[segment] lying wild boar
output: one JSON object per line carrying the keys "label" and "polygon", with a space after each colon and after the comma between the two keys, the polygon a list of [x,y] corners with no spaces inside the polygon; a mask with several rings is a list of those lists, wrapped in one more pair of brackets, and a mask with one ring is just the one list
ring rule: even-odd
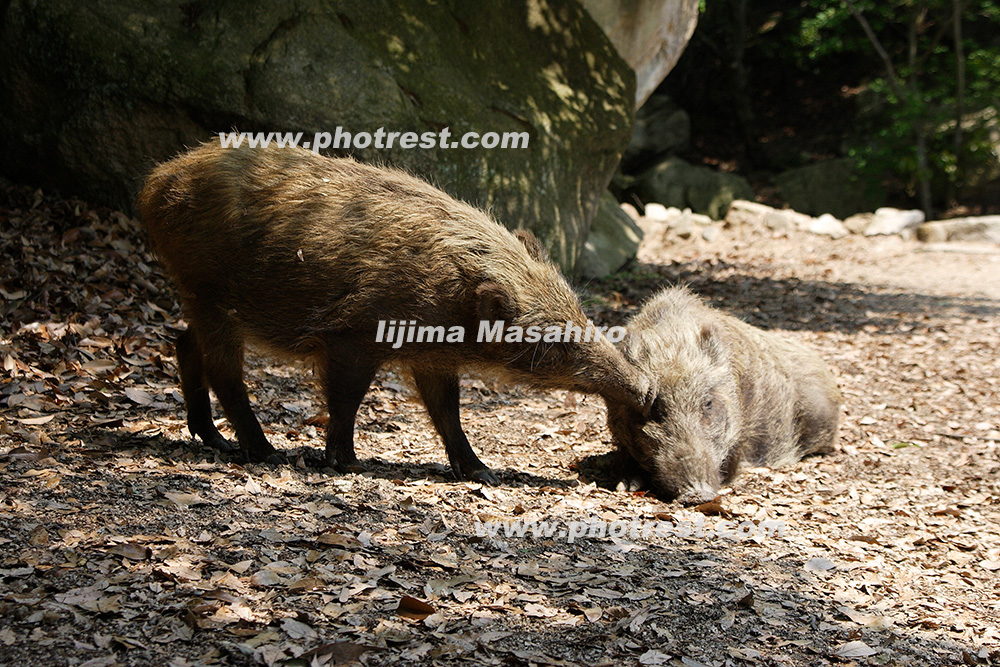
{"label": "lying wild boar", "polygon": [[720,486],[734,478],[742,461],[774,467],[794,462],[805,455],[831,451],[839,421],[840,395],[833,377],[819,357],[801,345],[758,329],[712,308],[684,288],[671,288],[650,299],[628,325],[628,332],[620,346],[627,358],[653,377],[656,396],[649,418],[609,399],[608,422],[618,449],[624,481],[634,490],[645,484],[664,497],[695,505],[713,499]]}
{"label": "lying wild boar", "polygon": [[[226,148],[206,143],[155,168],[137,199],[153,247],[177,286],[189,328],[177,338],[178,363],[190,431],[220,451],[234,449],[213,424],[208,389],[214,391],[236,433],[240,448],[250,461],[280,460],[251,410],[242,376],[244,344],[312,360],[320,375],[330,414],[325,450],[328,463],[342,470],[358,468],[353,439],[355,414],[378,368],[393,363],[408,369],[446,449],[455,475],[497,484],[499,480],[475,455],[460,425],[458,375],[464,370],[493,370],[531,386],[598,393],[637,412],[649,411],[650,383],[606,338],[581,342],[476,342],[480,321],[501,321],[521,327],[560,325],[586,327],[588,323],[576,297],[555,267],[541,256],[533,237],[520,240],[484,213],[401,171],[320,156],[299,148]],[[420,343],[391,333],[392,328],[415,329],[421,325],[450,337],[428,335]],[[468,330],[462,341],[453,333]]]}

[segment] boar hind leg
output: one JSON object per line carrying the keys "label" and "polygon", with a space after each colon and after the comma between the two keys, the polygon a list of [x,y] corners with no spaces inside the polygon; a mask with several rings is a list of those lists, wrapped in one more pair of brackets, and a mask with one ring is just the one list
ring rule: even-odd
{"label": "boar hind leg", "polygon": [[328,465],[341,472],[361,472],[363,468],[356,455],[353,441],[356,413],[375,375],[378,366],[355,366],[345,365],[336,361],[330,361],[325,369],[324,382],[328,404],[329,418],[326,441],[326,457]]}
{"label": "boar hind leg", "polygon": [[232,452],[238,449],[219,433],[213,421],[208,385],[204,370],[203,354],[194,329],[190,328],[180,334],[176,340],[176,346],[182,393],[186,403],[188,428],[192,436],[200,438],[205,444],[224,452]]}
{"label": "boar hind leg", "polygon": [[458,378],[454,373],[422,370],[414,370],[414,377],[418,390],[436,429],[443,439],[451,466],[455,475],[460,479],[477,481],[492,485],[500,484],[500,478],[482,462],[473,451],[460,423]]}
{"label": "boar hind leg", "polygon": [[256,462],[281,463],[282,458],[267,440],[252,410],[243,379],[243,362],[244,348],[242,339],[228,327],[223,325],[203,326],[203,320],[198,320],[197,339],[201,347],[205,378],[221,404],[228,420],[236,432],[240,447],[249,461]]}

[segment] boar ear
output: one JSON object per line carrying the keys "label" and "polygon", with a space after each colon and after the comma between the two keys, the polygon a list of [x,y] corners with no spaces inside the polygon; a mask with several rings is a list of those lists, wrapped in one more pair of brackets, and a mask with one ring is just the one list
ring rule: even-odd
{"label": "boar ear", "polygon": [[514,233],[515,237],[522,243],[530,256],[537,261],[543,262],[547,262],[549,258],[547,253],[534,234],[526,230],[516,230]]}
{"label": "boar ear", "polygon": [[482,320],[495,321],[499,320],[510,321],[517,315],[511,299],[507,292],[497,283],[492,281],[486,281],[476,287],[476,304],[478,316]]}
{"label": "boar ear", "polygon": [[699,336],[699,344],[702,350],[710,356],[712,360],[717,362],[723,360],[725,353],[725,349],[722,339],[722,333],[716,325],[709,323],[702,326]]}

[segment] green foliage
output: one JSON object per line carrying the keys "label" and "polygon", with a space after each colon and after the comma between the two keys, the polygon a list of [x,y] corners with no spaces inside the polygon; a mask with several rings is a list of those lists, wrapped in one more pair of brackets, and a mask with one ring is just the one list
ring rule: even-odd
{"label": "green foliage", "polygon": [[[988,174],[998,158],[989,142],[987,124],[995,121],[1000,77],[1000,3],[995,0],[963,0],[961,30],[965,72],[965,88],[959,91],[953,18],[954,6],[952,0],[856,0],[852,2],[828,0],[807,0],[796,41],[803,58],[817,65],[845,55],[863,56],[882,61],[884,75],[866,82],[875,101],[863,115],[859,133],[850,141],[849,153],[874,177],[892,176],[913,194],[919,183],[932,183],[937,201],[966,184],[968,176]],[[961,144],[957,148],[955,131],[960,101],[962,118]],[[872,35],[867,34],[860,19],[851,12],[851,3],[870,27]],[[917,145],[927,146],[922,156]]]}

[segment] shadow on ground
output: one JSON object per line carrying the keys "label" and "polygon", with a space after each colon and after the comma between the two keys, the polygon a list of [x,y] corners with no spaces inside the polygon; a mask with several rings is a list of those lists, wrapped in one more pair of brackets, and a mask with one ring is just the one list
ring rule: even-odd
{"label": "shadow on ground", "polygon": [[708,261],[666,264],[643,264],[609,278],[588,283],[586,290],[614,302],[608,295],[618,294],[631,304],[640,304],[663,287],[685,285],[717,307],[737,316],[752,325],[772,329],[853,332],[863,329],[882,334],[911,334],[941,329],[942,321],[950,317],[977,318],[993,316],[1000,312],[1000,301],[984,298],[928,295],[887,288],[870,287],[857,283],[804,280],[795,278],[777,279],[757,277],[741,264],[714,260]]}

